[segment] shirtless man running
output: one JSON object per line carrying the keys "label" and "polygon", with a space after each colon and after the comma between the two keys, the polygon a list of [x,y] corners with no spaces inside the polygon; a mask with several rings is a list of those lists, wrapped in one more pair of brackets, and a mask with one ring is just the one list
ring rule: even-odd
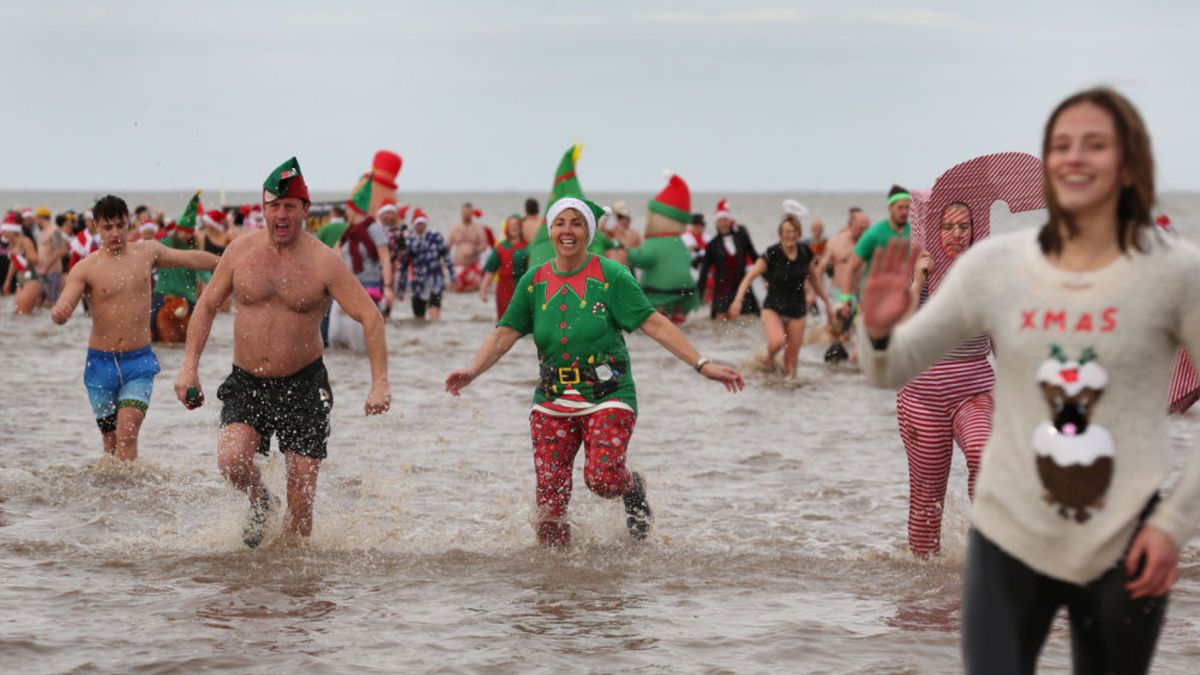
{"label": "shirtless man running", "polygon": [[61,295],[51,312],[52,321],[61,325],[68,321],[81,298],[86,294],[93,318],[83,379],[103,439],[104,451],[122,460],[135,460],[138,453],[138,434],[150,401],[154,377],[161,369],[150,347],[151,273],[155,267],[181,267],[196,270],[214,270],[218,259],[212,253],[171,249],[154,240],[129,243],[130,229],[128,206],[121,198],[110,195],[99,200],[93,208],[100,245],[99,250],[78,262],[70,271]]}
{"label": "shirtless man running", "polygon": [[854,291],[854,250],[859,239],[870,225],[869,218],[864,211],[856,207],[851,207],[846,227],[828,241],[824,254],[817,264],[817,270],[833,269],[833,282],[839,292],[834,312],[841,325],[831,326],[836,331],[835,342],[826,353],[826,361],[839,361],[849,356],[843,343],[851,338],[851,329],[857,308]]}
{"label": "shirtless man running", "polygon": [[297,161],[293,157],[272,172],[262,187],[266,227],[237,237],[227,248],[191,319],[183,365],[175,383],[176,394],[186,407],[194,408],[204,401],[197,368],[217,310],[232,293],[236,299],[233,369],[216,394],[223,403],[217,461],[222,474],[238,489],[248,494],[252,508],[242,537],[249,548],[257,547],[265,535],[268,516],[278,503],[266,490],[254,460],[255,453],[268,454],[271,434],[277,434],[287,468],[287,511],[284,521],[285,532],[306,537],[311,534],[313,502],[320,463],[325,457],[333,399],[322,357],[321,320],[331,299],[363,326],[373,379],[364,408],[366,415],[386,413],[390,405],[384,323],[379,310],[343,260],[304,228],[311,200]]}

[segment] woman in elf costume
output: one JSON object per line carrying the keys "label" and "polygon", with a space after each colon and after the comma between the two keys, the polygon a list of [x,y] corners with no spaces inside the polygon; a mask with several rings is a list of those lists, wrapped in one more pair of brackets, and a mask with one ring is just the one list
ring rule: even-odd
{"label": "woman in elf costume", "polygon": [[508,216],[505,226],[505,239],[496,244],[484,267],[485,274],[481,283],[480,292],[481,300],[486,303],[488,298],[488,292],[493,276],[496,276],[496,293],[497,319],[502,318],[513,296],[516,280],[522,276],[528,267],[525,251],[526,243],[523,238],[521,217],[516,214]]}
{"label": "woman in elf costume", "polygon": [[586,456],[585,479],[589,489],[603,498],[623,497],[631,537],[645,539],[651,515],[641,474],[628,471],[624,460],[637,415],[636,391],[622,331],[631,332],[639,328],[705,377],[722,382],[731,392],[744,388],[744,380],[735,369],[704,359],[668,319],[656,311],[625,266],[587,251],[604,209],[579,196],[565,196],[552,204],[547,215],[549,235],[555,249],[555,258],[523,274],[512,301],[496,329],[486,338],[468,368],[451,372],[444,386],[454,396],[495,363],[524,335],[532,333],[539,349],[540,382],[535,391],[530,420],[536,470],[539,542],[559,546],[570,542],[570,528],[564,517],[571,492],[573,461],[582,442]]}

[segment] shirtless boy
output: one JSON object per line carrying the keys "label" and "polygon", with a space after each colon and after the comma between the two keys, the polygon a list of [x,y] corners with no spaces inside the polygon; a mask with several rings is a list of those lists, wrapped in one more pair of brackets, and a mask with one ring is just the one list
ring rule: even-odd
{"label": "shirtless boy", "polygon": [[138,436],[150,399],[154,377],[161,369],[150,347],[151,274],[154,268],[181,267],[196,270],[214,270],[218,258],[211,253],[171,249],[154,240],[130,243],[129,208],[121,198],[108,194],[93,207],[100,249],[78,262],[70,271],[59,299],[51,311],[53,322],[61,325],[68,321],[81,298],[86,295],[93,317],[83,380],[103,439],[104,452],[123,460],[135,460],[138,453]]}
{"label": "shirtless boy", "polygon": [[216,392],[223,403],[217,461],[222,474],[238,489],[247,493],[252,505],[242,538],[253,549],[264,539],[268,515],[278,504],[266,490],[254,460],[255,453],[268,454],[271,436],[276,433],[287,465],[287,513],[283,522],[286,533],[307,536],[311,533],[313,502],[320,462],[326,457],[333,397],[322,358],[324,349],[319,326],[331,299],[363,326],[373,379],[364,409],[367,415],[385,413],[390,404],[383,316],[343,259],[305,230],[311,200],[295,157],[273,170],[262,187],[266,228],[249,231],[230,243],[191,317],[183,366],[175,382],[176,395],[185,406],[193,409],[203,398],[198,372],[199,360],[218,309],[231,294],[235,296],[233,371]]}

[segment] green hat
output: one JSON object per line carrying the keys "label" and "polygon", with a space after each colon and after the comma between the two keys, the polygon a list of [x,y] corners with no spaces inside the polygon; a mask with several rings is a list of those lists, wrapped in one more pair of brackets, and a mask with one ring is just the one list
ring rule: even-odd
{"label": "green hat", "polygon": [[367,179],[359,189],[347,200],[346,205],[359,214],[368,214],[372,197],[372,186],[374,182],[374,170],[372,169]]}
{"label": "green hat", "polygon": [[196,225],[196,221],[200,208],[200,197],[201,191],[198,189],[188,203],[183,213],[177,220],[175,225],[176,229],[189,230],[194,230]]}
{"label": "green hat", "polygon": [[576,174],[576,164],[581,154],[582,144],[575,143],[563,155],[556,171],[549,203],[570,195],[575,196],[580,196],[584,195]]}
{"label": "green hat", "polygon": [[273,202],[277,199],[290,197],[300,199],[307,203],[311,202],[308,190],[296,157],[292,157],[272,171],[263,184],[263,203]]}

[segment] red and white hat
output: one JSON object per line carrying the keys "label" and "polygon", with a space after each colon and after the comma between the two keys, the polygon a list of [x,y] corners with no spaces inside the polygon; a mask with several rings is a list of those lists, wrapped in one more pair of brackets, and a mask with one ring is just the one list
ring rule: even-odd
{"label": "red and white hat", "polygon": [[390,198],[387,198],[382,201],[376,213],[377,218],[388,212],[394,213],[399,216],[399,213],[396,201]]}
{"label": "red and white hat", "polygon": [[655,198],[651,199],[648,206],[650,211],[657,213],[677,222],[687,224],[691,218],[691,209],[690,190],[681,177],[669,171],[664,173],[668,179],[668,183]]}
{"label": "red and white hat", "polygon": [[20,220],[16,212],[8,211],[2,224],[0,224],[0,232],[10,232],[19,233],[23,231]]}
{"label": "red and white hat", "polygon": [[215,209],[207,212],[203,215],[204,223],[212,227],[223,227],[226,216],[225,211]]}
{"label": "red and white hat", "polygon": [[718,201],[716,208],[716,212],[714,216],[714,220],[718,220],[724,218],[735,220],[726,199],[723,198]]}
{"label": "red and white hat", "polygon": [[424,222],[428,225],[428,218],[424,211],[419,208],[415,208],[413,215],[412,223],[414,226],[420,222]]}

